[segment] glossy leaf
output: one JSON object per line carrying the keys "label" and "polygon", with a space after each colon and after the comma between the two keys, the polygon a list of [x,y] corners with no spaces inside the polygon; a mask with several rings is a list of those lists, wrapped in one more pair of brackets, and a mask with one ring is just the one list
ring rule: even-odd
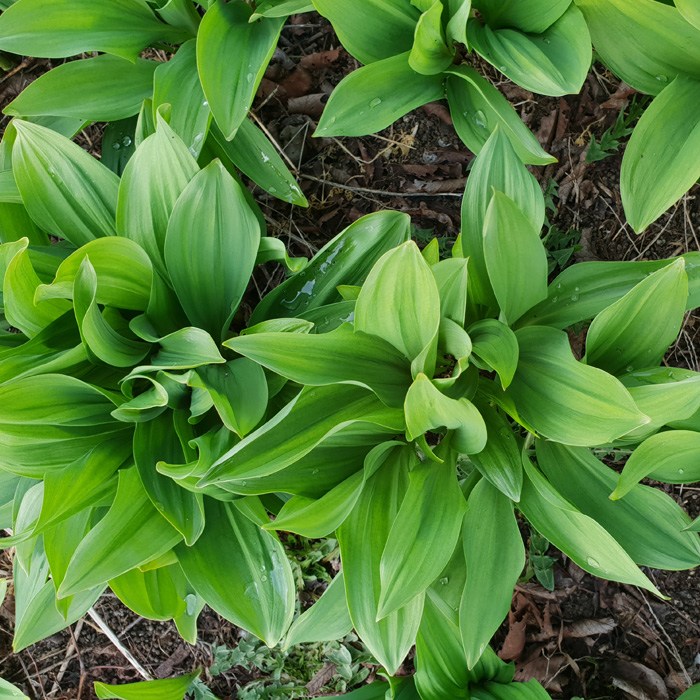
{"label": "glossy leaf", "polygon": [[241,123],[246,117],[278,40],[284,19],[266,18],[251,22],[252,9],[242,0],[233,0],[229,3],[215,2],[210,5],[201,23],[197,37],[197,63],[201,84],[215,119],[227,140],[232,139]]}
{"label": "glossy leaf", "polygon": [[116,685],[110,685],[99,682],[93,683],[96,696],[101,699],[138,700],[158,700],[166,697],[170,700],[182,700],[194,680],[199,677],[201,670],[190,674],[171,678]]}
{"label": "glossy leaf", "polygon": [[[700,166],[691,154],[700,148],[700,117],[697,113],[696,107],[700,98],[700,70],[695,80],[682,76],[676,77],[654,100],[644,113],[636,126],[625,151],[621,173],[621,195],[627,218],[636,232],[641,232],[677,201],[700,177]],[[700,29],[697,33],[700,42]]]}
{"label": "glossy leaf", "polygon": [[693,0],[674,0],[674,3],[684,18],[695,27],[700,30],[700,6]]}
{"label": "glossy leaf", "polygon": [[455,128],[460,138],[471,151],[478,154],[493,131],[498,127],[507,136],[519,158],[526,164],[543,165],[554,162],[556,159],[545,152],[531,131],[525,126],[520,117],[501,92],[472,68],[465,65],[448,68],[447,89],[447,98]]}
{"label": "glossy leaf", "polygon": [[110,55],[101,55],[96,57],[65,63],[44,74],[26,88],[3,110],[6,114],[23,117],[47,115],[72,117],[87,121],[115,121],[137,114],[144,99],[152,94],[154,72],[158,64],[154,61],[138,59],[134,62]]}
{"label": "glossy leaf", "polygon": [[460,606],[460,630],[468,667],[473,668],[481,657],[488,643],[510,610],[513,590],[525,566],[525,551],[511,501],[483,478],[470,494],[463,529],[463,547],[467,570],[466,583]]}
{"label": "glossy leaf", "polygon": [[13,121],[17,132],[12,156],[15,179],[30,216],[44,230],[67,239],[77,247],[101,236],[116,235],[115,224],[118,178],[84,150],[66,138],[44,127],[24,121]]}
{"label": "glossy leaf", "polygon": [[562,16],[571,3],[571,0],[512,0],[475,0],[474,4],[479,10],[487,24],[493,28],[509,27],[527,33],[538,34],[543,32]]}
{"label": "glossy leaf", "polygon": [[[409,64],[409,53],[404,53],[387,58],[354,71],[344,78],[331,94],[314,135],[319,136],[360,136],[377,132],[389,126],[402,116],[422,105],[440,99],[444,96],[443,77],[439,75],[422,75],[414,71]],[[401,84],[402,90],[394,89]]]}
{"label": "glossy leaf", "polygon": [[507,392],[513,399],[521,415],[537,432],[555,441],[570,445],[589,446],[610,442],[649,422],[649,418],[638,409],[630,394],[618,380],[603,371],[577,362],[572,353],[565,333],[544,327],[527,327],[516,332],[520,350],[520,361],[514,379]]}
{"label": "glossy leaf", "polygon": [[27,696],[15,686],[11,684],[7,681],[0,678],[0,699],[5,700],[10,700],[14,698],[18,700],[28,700]]}
{"label": "glossy leaf", "polygon": [[193,547],[181,545],[176,550],[179,561],[190,583],[208,605],[229,621],[253,633],[270,646],[274,646],[282,637],[291,623],[294,612],[295,587],[292,572],[283,548],[275,536],[263,530],[233,505],[205,498],[206,528]]}
{"label": "glossy leaf", "polygon": [[447,44],[442,22],[444,7],[441,0],[435,0],[421,15],[416,25],[413,45],[409,57],[409,64],[415,72],[425,75],[432,75],[440,73],[452,63],[454,52]]}
{"label": "glossy leaf", "polygon": [[[168,272],[179,300],[191,323],[206,330],[215,338],[221,337],[226,331],[248,284],[254,265],[260,237],[259,223],[247,205],[240,187],[219,162],[215,161],[195,176],[185,189],[175,205],[168,225],[165,243],[165,259]],[[193,230],[192,221],[198,221],[197,229]]]}
{"label": "glossy leaf", "polygon": [[519,356],[519,348],[515,334],[508,326],[494,319],[484,319],[469,326],[468,330],[473,346],[473,354],[489,368],[498,374],[502,388],[507,389],[511,382],[517,367]]}

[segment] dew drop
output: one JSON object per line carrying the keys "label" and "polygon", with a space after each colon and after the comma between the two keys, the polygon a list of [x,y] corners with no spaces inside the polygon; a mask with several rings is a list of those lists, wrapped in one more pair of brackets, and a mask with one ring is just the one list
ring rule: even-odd
{"label": "dew drop", "polygon": [[558,296],[554,296],[552,299],[553,304],[554,303],[558,301],[559,299],[559,297]]}
{"label": "dew drop", "polygon": [[502,65],[498,67],[498,70],[502,72],[506,72],[504,71],[508,68],[507,67],[506,65]]}
{"label": "dew drop", "polygon": [[579,287],[577,285],[574,289],[575,294],[576,293],[580,291]]}
{"label": "dew drop", "polygon": [[260,580],[263,582],[265,582],[267,581],[267,577],[266,575],[262,575]]}
{"label": "dew drop", "polygon": [[682,475],[686,472],[685,471],[683,468],[679,468],[678,470],[678,474],[681,475]]}
{"label": "dew drop", "polygon": [[449,583],[449,579],[448,577],[444,577],[439,580],[439,582],[442,586],[443,584],[443,586],[448,584]]}
{"label": "dew drop", "polygon": [[544,38],[544,43],[548,45],[551,44],[551,40],[548,38]]}
{"label": "dew drop", "polygon": [[562,289],[562,284],[560,283],[559,282],[556,286],[557,291]]}
{"label": "dew drop", "polygon": [[248,83],[252,83],[254,77],[253,73],[248,73],[246,77],[246,79]]}
{"label": "dew drop", "polygon": [[319,469],[315,469],[312,471],[312,475],[314,475],[314,476],[318,474],[320,470]]}
{"label": "dew drop", "polygon": [[261,151],[260,154],[263,163],[267,163],[270,161],[270,157],[265,153]]}
{"label": "dew drop", "polygon": [[240,482],[240,485],[244,487],[247,485],[247,480],[246,482],[245,480]]}
{"label": "dew drop", "polygon": [[209,102],[205,99],[202,103],[203,108],[204,107],[208,107],[209,106]]}
{"label": "dew drop", "polygon": [[626,372],[632,372],[634,369],[635,368],[631,365],[628,365],[626,368]]}
{"label": "dew drop", "polygon": [[572,302],[575,302],[579,300],[579,295],[577,294],[573,294],[570,298]]}
{"label": "dew drop", "polygon": [[204,135],[201,131],[194,136],[193,141],[194,144],[198,144],[203,141]]}
{"label": "dew drop", "polygon": [[188,616],[192,616],[195,614],[197,607],[197,597],[193,594],[188,594],[184,600],[186,604],[186,613]]}
{"label": "dew drop", "polygon": [[483,111],[479,110],[473,114],[473,120],[476,126],[484,130],[487,126],[486,116]]}
{"label": "dew drop", "polygon": [[376,97],[370,101],[369,106],[370,108],[374,108],[378,106],[382,103],[382,99],[378,97]]}
{"label": "dew drop", "polygon": [[273,186],[272,186],[268,188],[268,192],[272,194],[276,193],[278,189]]}
{"label": "dew drop", "polygon": [[590,566],[595,567],[600,567],[599,563],[596,559],[592,557],[587,557],[587,562]]}
{"label": "dew drop", "polygon": [[121,146],[122,145],[118,142],[114,142],[112,146],[113,150],[120,150]]}
{"label": "dew drop", "polygon": [[663,83],[667,83],[668,82],[668,78],[666,75],[660,74],[655,76],[656,80]]}
{"label": "dew drop", "polygon": [[132,140],[129,136],[125,136],[122,140],[122,146],[127,147],[131,146],[132,142]]}

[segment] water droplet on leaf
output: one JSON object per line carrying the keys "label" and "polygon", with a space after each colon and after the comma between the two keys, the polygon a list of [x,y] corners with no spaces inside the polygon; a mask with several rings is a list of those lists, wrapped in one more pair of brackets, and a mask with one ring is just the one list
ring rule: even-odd
{"label": "water droplet on leaf", "polygon": [[378,106],[382,103],[382,99],[378,97],[377,97],[370,101],[369,105],[370,109]]}

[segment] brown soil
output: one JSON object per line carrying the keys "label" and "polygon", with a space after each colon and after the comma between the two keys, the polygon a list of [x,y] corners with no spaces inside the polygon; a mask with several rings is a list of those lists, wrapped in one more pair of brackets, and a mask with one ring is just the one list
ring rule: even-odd
{"label": "brown soil", "polygon": [[[437,234],[447,245],[459,233],[460,199],[472,157],[456,137],[445,105],[435,103],[405,117],[381,134],[359,138],[312,138],[316,121],[333,86],[357,64],[339,46],[329,25],[314,15],[300,15],[287,26],[260,92],[255,113],[284,151],[311,205],[308,210],[295,209],[256,190],[272,235],[282,238],[294,254],[310,255],[344,227],[365,213],[391,207],[411,214],[419,241]],[[516,661],[518,679],[537,678],[558,698],[665,700],[676,698],[691,681],[700,681],[700,575],[695,572],[648,572],[660,589],[672,597],[670,602],[657,601],[639,590],[592,578],[559,554],[555,565],[556,589],[551,593],[532,581],[517,588],[510,617],[496,637],[496,646]],[[559,163],[532,170],[545,189],[556,183],[555,210],[549,221],[561,231],[580,231],[579,260],[628,260],[662,258],[699,248],[700,203],[698,186],[640,237],[625,224],[618,184],[622,147],[606,159],[589,164],[585,159],[593,134],[598,140],[628,105],[633,93],[598,65],[592,70],[581,94],[561,99],[537,97],[501,79],[489,66],[480,66],[521,111],[521,116]],[[123,682],[139,680],[134,669],[89,618],[19,654],[11,655],[12,599],[10,595],[0,611],[0,676],[17,683],[31,698],[93,698],[92,681]],[[153,677],[164,677],[211,665],[213,645],[237,646],[240,632],[208,610],[200,617],[200,640],[194,648],[179,639],[172,625],[139,619],[112,596],[105,596],[95,609],[120,640]],[[681,337],[667,357],[669,363],[700,370],[700,316],[689,313]],[[0,102],[5,105],[31,80],[48,69],[48,62],[28,59],[0,80]],[[217,676],[210,685],[220,698],[237,698],[236,686],[244,685],[254,674],[238,666]],[[700,487],[673,488],[671,495],[695,517],[700,511]],[[272,266],[261,273],[258,285],[262,293],[281,279],[282,271]],[[90,151],[99,151],[100,128],[92,128],[79,139]],[[8,555],[0,560],[0,578],[10,574]]]}

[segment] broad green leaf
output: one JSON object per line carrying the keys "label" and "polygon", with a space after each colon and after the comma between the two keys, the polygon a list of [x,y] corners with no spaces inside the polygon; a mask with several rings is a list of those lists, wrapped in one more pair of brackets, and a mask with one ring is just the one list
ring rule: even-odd
{"label": "broad green leaf", "polygon": [[11,169],[0,171],[0,198],[3,203],[16,204],[22,204],[22,200]]}
{"label": "broad green leaf", "polygon": [[524,462],[525,478],[521,499],[518,508],[536,530],[587,572],[605,579],[638,586],[662,597],[658,590],[636,565],[619,543],[594,519],[582,513],[561,496],[558,492],[526,458]]}
{"label": "broad green leaf", "polygon": [[[621,298],[648,275],[671,264],[675,259],[616,262],[590,262],[578,263],[567,268],[550,284],[547,299],[532,309],[520,320],[519,325],[534,324],[564,328],[578,322],[590,319]],[[685,309],[693,309],[700,305],[700,252],[691,252],[682,256],[685,262],[689,294]]]}
{"label": "broad green leaf", "polygon": [[149,342],[161,344],[160,351],[153,357],[151,365],[135,368],[133,372],[188,369],[210,364],[225,363],[216,343],[210,335],[200,328],[192,327],[186,327],[162,337],[143,332],[144,329],[140,329],[139,336]]}
{"label": "broad green leaf", "polygon": [[198,171],[196,162],[184,143],[164,120],[160,117],[156,133],[145,139],[129,162],[124,172],[119,189],[119,199],[116,218],[118,235],[134,240],[146,251],[156,270],[167,280],[163,253],[169,220],[177,200]]}
{"label": "broad green leaf", "polygon": [[[455,459],[448,459],[444,464],[428,462],[414,466],[409,475],[409,485],[388,536],[380,564],[381,594],[379,600],[377,616],[383,618],[399,609],[424,592],[446,566],[454,551],[460,532],[466,504],[456,477]],[[441,508],[435,509],[435,503],[439,500]]]}
{"label": "broad green leaf", "polygon": [[[693,0],[674,0],[675,5],[685,19],[696,28],[700,31],[700,6]],[[700,689],[698,691],[700,694]]]}
{"label": "broad green leaf", "polygon": [[477,22],[470,22],[468,26],[468,36],[470,44],[478,54],[517,84],[536,93],[554,96],[579,93],[586,77],[592,60],[591,40],[584,16],[575,5],[571,5],[557,21],[540,34],[526,34],[514,29],[493,29],[487,24],[482,26]]}
{"label": "broad green leaf", "polygon": [[432,454],[423,437],[425,433],[443,427],[453,431],[451,446],[462,454],[476,454],[485,447],[487,436],[486,426],[478,410],[468,399],[453,399],[440,392],[426,375],[418,374],[406,396],[404,407],[406,422],[406,438],[410,441],[423,438],[420,442],[422,448]]}
{"label": "broad green leaf", "polygon": [[179,41],[186,37],[182,31],[158,21],[146,3],[136,0],[102,0],[98,3],[88,0],[54,0],[48,5],[42,0],[20,0],[3,13],[0,22],[0,50],[45,58],[60,58],[93,51],[108,52],[134,61],[140,51],[153,43],[163,41]]}
{"label": "broad green leaf", "polygon": [[544,219],[544,201],[539,184],[519,159],[509,140],[498,127],[487,141],[474,162],[467,183],[461,209],[461,254],[469,259],[469,300],[475,303],[496,307],[496,302],[488,277],[484,255],[483,232],[485,216],[495,190],[503,193],[515,202],[525,215],[535,231],[540,232]]}
{"label": "broad green leaf", "polygon": [[31,84],[2,111],[13,116],[26,117],[46,115],[74,117],[87,121],[111,121],[120,120],[138,113],[143,100],[152,94],[154,72],[158,64],[154,61],[139,59],[134,62],[110,55],[101,55],[96,57],[65,63],[44,74]]}
{"label": "broad green leaf", "polygon": [[617,484],[610,498],[616,500],[625,497],[642,478],[649,477],[657,481],[680,484],[700,481],[700,433],[686,430],[674,430],[659,433],[648,438],[637,447],[626,462]]}
{"label": "broad green leaf", "polygon": [[190,674],[171,678],[117,685],[110,685],[99,682],[94,682],[94,689],[97,697],[101,699],[140,700],[159,700],[167,698],[171,700],[182,700],[195,679],[199,677],[201,670]]}
{"label": "broad green leaf", "polygon": [[29,700],[27,696],[15,686],[11,684],[7,681],[0,678],[0,700],[10,700],[14,698],[18,700]]}
{"label": "broad green leaf", "polygon": [[128,428],[114,420],[110,414],[115,405],[101,391],[73,377],[51,374],[23,378],[0,386],[0,464],[4,470],[38,479],[47,471],[65,467],[86,454],[96,446],[120,433],[125,440],[129,437]]}
{"label": "broad green leaf", "polygon": [[334,385],[325,387],[307,387],[301,393],[270,420],[237,444],[214,463],[204,480],[206,484],[218,484],[225,488],[235,489],[235,482],[245,482],[255,477],[273,474],[293,464],[326,439],[345,427],[357,423],[373,423],[402,430],[402,411],[385,408],[372,393],[362,388],[350,385]]}
{"label": "broad green leaf", "polygon": [[[131,337],[126,337],[110,324],[99,308],[96,299],[97,275],[86,254],[83,260],[74,281],[73,306],[83,342],[90,353],[103,362],[114,367],[131,367],[141,361],[148,353],[150,349],[149,345]],[[125,328],[127,321],[123,321]]]}
{"label": "broad green leaf", "polygon": [[173,480],[158,473],[156,467],[158,462],[178,463],[184,460],[184,455],[174,428],[171,414],[168,412],[152,420],[136,424],[133,446],[135,463],[144,489],[156,509],[182,536],[187,545],[193,544],[202,533],[204,526],[204,509],[201,495],[194,494],[182,488]]}
{"label": "broad green leaf", "polygon": [[519,158],[526,164],[543,165],[557,161],[554,157],[545,152],[534,135],[524,124],[515,110],[501,92],[475,70],[467,65],[451,67],[446,71],[449,75],[446,82],[448,103],[455,128],[460,138],[471,151],[478,154],[493,131],[498,127],[507,136]]}
{"label": "broad green leaf", "polygon": [[410,238],[410,218],[404,213],[393,211],[383,211],[370,214],[361,218],[342,231],[320,250],[303,270],[292,276],[266,295],[256,308],[250,320],[250,326],[266,319],[282,317],[297,317],[304,313],[341,300],[337,285],[357,285],[363,282],[375,263],[386,253]]}
{"label": "broad green leaf", "polygon": [[[304,257],[290,257],[284,242],[279,239],[267,236],[262,236],[256,258],[256,266],[268,262],[276,262],[284,265],[288,273],[292,274],[297,273],[304,269],[309,261]],[[304,206],[300,201],[299,205]]]}
{"label": "broad green leaf", "polygon": [[115,216],[119,178],[81,148],[66,138],[44,127],[16,119],[13,123],[17,131],[12,157],[15,179],[30,217],[43,229],[68,240],[76,246],[82,245],[97,237],[115,235]]}
{"label": "broad green leaf", "polygon": [[446,4],[449,16],[446,28],[447,38],[456,43],[460,43],[466,46],[468,45],[467,30],[467,23],[470,17],[472,6],[471,0],[447,0]]}
{"label": "broad green leaf", "polygon": [[238,358],[223,365],[204,365],[197,370],[198,381],[192,381],[191,386],[201,386],[210,394],[215,408],[225,426],[242,438],[254,429],[264,417],[267,408],[268,386],[262,366],[246,358]]}
{"label": "broad green leaf", "polygon": [[156,70],[152,84],[152,92],[153,120],[157,121],[158,110],[162,105],[169,104],[170,108],[169,126],[181,138],[194,158],[198,157],[205,143],[211,117],[211,111],[207,102],[197,73],[196,52],[196,41],[192,39],[181,46],[174,57],[166,63],[160,64]]}
{"label": "broad green leaf", "polygon": [[[218,161],[214,161],[192,179],[176,203],[169,221],[165,243],[165,259],[168,272],[178,298],[191,323],[206,330],[216,339],[225,334],[247,286],[253,269],[260,237],[259,225],[252,211],[248,208],[241,188]],[[198,221],[197,228],[193,230],[192,221]]]}
{"label": "broad green leaf", "polygon": [[[352,0],[340,6],[336,0],[312,0],[315,8],[321,15],[329,19],[344,48],[361,63],[367,64],[394,56],[409,50],[413,46],[415,27],[420,13],[409,0]],[[362,27],[363,31],[358,32],[357,27]]]}
{"label": "broad green leaf", "polygon": [[486,426],[487,436],[485,447],[477,454],[470,455],[470,459],[481,473],[492,485],[506,496],[515,502],[519,501],[523,478],[520,450],[512,428],[506,419],[494,408],[485,404],[479,404],[478,408]]}
{"label": "broad green leaf", "polygon": [[448,47],[442,22],[444,7],[441,0],[434,0],[428,9],[422,13],[416,25],[413,45],[409,57],[409,65],[416,72],[425,75],[434,75],[442,72],[452,63],[455,49]]}
{"label": "broad green leaf", "polygon": [[365,475],[359,470],[318,499],[313,499],[302,496],[294,496],[287,501],[279,512],[275,520],[266,525],[264,529],[293,532],[308,538],[320,538],[328,536],[340,526],[354,506],[364,485]]}
{"label": "broad green leaf", "polygon": [[301,644],[313,642],[333,641],[344,638],[352,629],[352,622],[349,615],[346,599],[346,595],[343,571],[337,574],[317,601],[294,621],[284,641],[284,649]]}
{"label": "broad green leaf", "polygon": [[676,339],[683,323],[688,292],[687,278],[684,260],[680,259],[645,278],[621,299],[605,309],[596,316],[590,326],[586,338],[586,363],[600,367],[615,375],[660,364],[669,347]]}
{"label": "broad green leaf", "polygon": [[48,235],[33,222],[23,204],[12,174],[12,198],[16,200],[19,196],[19,204],[0,202],[0,242],[4,243],[18,240],[24,237],[28,238],[32,245],[45,246],[49,244]]}
{"label": "broad green leaf", "polygon": [[[690,519],[668,494],[656,489],[631,483],[623,500],[613,501],[608,497],[617,480],[617,473],[597,459],[586,448],[571,448],[549,442],[537,441],[537,456],[540,466],[554,488],[577,508],[592,518],[609,532],[638,565],[673,570],[691,568],[700,565],[700,538],[694,533],[682,532],[690,523]],[[640,448],[633,452],[632,459]]]}
{"label": "broad green leaf", "polygon": [[410,383],[410,365],[406,358],[388,342],[379,337],[353,330],[348,323],[331,332],[317,335],[294,333],[259,333],[237,337],[225,342],[225,346],[300,384],[317,386],[345,382],[362,385],[372,389],[382,401],[393,407],[401,407]]}
{"label": "broad green leaf", "polygon": [[482,15],[486,24],[494,29],[508,27],[525,33],[538,34],[543,32],[564,14],[572,0],[474,0],[474,5]]}
{"label": "broad green leaf", "polygon": [[[403,53],[376,62],[354,71],[344,78],[333,91],[327,103],[314,135],[319,136],[358,136],[375,133],[389,126],[401,117],[420,106],[444,97],[443,75],[422,75],[414,71],[409,64],[409,53]],[[396,90],[396,85],[402,85],[402,90]]]}
{"label": "broad green leaf", "polygon": [[483,233],[484,258],[489,279],[501,312],[501,320],[511,325],[528,310],[547,296],[547,255],[538,231],[533,227],[527,216],[511,198],[496,190],[485,213]]}
{"label": "broad green leaf", "polygon": [[284,18],[264,18],[253,22],[249,22],[253,10],[242,0],[232,0],[227,3],[215,2],[209,7],[201,23],[197,36],[197,63],[200,80],[214,118],[227,140],[232,139],[240,125],[246,117],[278,40]]}
{"label": "broad green leaf", "polygon": [[431,270],[437,284],[440,300],[440,308],[441,316],[451,320],[458,325],[463,326],[466,313],[468,278],[468,261],[463,258],[448,258],[431,265]]}
{"label": "broad green leaf", "polygon": [[489,681],[479,685],[471,687],[471,696],[472,700],[550,700],[551,697],[538,681],[532,679],[526,682],[511,682],[505,683]]}
{"label": "broad green leaf", "polygon": [[48,285],[41,285],[37,290],[35,297],[37,301],[45,299],[58,298],[72,299],[75,280],[84,261],[88,256],[97,278],[96,299],[97,303],[128,310],[142,311],[147,308],[150,296],[153,279],[152,265],[148,256],[139,245],[128,239],[112,236],[91,240],[62,261],[57,270],[53,282]]}
{"label": "broad green leaf", "polygon": [[652,0],[575,0],[586,19],[596,52],[612,71],[635,89],[655,96],[679,75],[700,76],[700,30],[687,23],[677,8]]}
{"label": "broad green leaf", "polygon": [[277,150],[267,137],[251,120],[246,118],[241,123],[232,141],[226,141],[220,131],[216,128],[212,130],[213,142],[211,146],[216,153],[220,148],[240,170],[262,188],[277,198],[297,205],[307,207],[308,203],[297,182],[280,156]]}
{"label": "broad green leaf", "polygon": [[168,551],[182,539],[181,535],[162,517],[151,503],[144,489],[136,468],[120,470],[118,488],[114,502],[105,516],[87,535],[81,542],[71,560],[65,577],[58,591],[60,597],[65,597],[104,583]]}
{"label": "broad green leaf", "polygon": [[424,595],[419,595],[404,607],[377,621],[381,591],[380,564],[388,537],[408,486],[408,466],[416,459],[410,447],[396,447],[384,454],[383,463],[375,474],[368,480],[362,493],[352,512],[337,531],[345,580],[348,607],[353,625],[363,642],[390,674],[394,674],[414,643],[422,614]]}
{"label": "broad green leaf", "polygon": [[574,358],[566,333],[545,327],[531,326],[519,330],[516,334],[520,348],[520,361],[512,383],[506,392],[513,400],[523,418],[540,434],[563,444],[582,446],[591,446],[610,442],[649,422],[649,418],[636,405],[627,389],[614,377],[599,369],[582,364]]}
{"label": "broad green leaf", "polygon": [[507,389],[511,382],[517,368],[519,356],[519,348],[515,334],[508,326],[495,319],[484,319],[469,326],[468,332],[473,344],[473,354],[479,361],[498,374],[502,388]]}
{"label": "broad green leaf", "polygon": [[488,643],[497,630],[510,609],[514,588],[525,566],[525,551],[511,501],[483,478],[469,496],[467,510],[464,520],[462,543],[466,562],[467,576],[461,603],[459,616],[461,635],[468,667],[473,668],[481,657]]}
{"label": "broad green leaf", "polygon": [[[364,284],[356,303],[355,312],[355,328],[359,331],[380,337],[389,342],[407,358],[412,361],[420,356],[436,342],[440,319],[440,301],[438,288],[430,268],[422,257],[415,243],[409,241],[384,255],[373,267]],[[427,371],[431,373],[435,362],[433,349],[433,357],[428,356],[419,371]]]}
{"label": "broad green leaf", "polygon": [[229,504],[205,497],[206,527],[194,546],[179,545],[176,551],[179,561],[190,583],[208,605],[229,621],[251,632],[270,646],[274,646],[284,635],[292,621],[294,613],[295,586],[292,571],[283,548],[274,535],[263,530],[239,510],[235,503]]}
{"label": "broad green leaf", "polygon": [[168,24],[177,27],[181,28],[193,36],[196,36],[201,18],[194,3],[190,0],[158,0],[156,10],[157,14]]}
{"label": "broad green leaf", "polygon": [[[700,115],[697,110],[697,105],[700,100],[700,70],[695,80],[680,75],[658,95],[644,113],[635,128],[624,154],[620,182],[622,200],[627,218],[636,232],[641,232],[679,199],[700,177],[700,166],[692,154],[700,148]],[[696,32],[700,43],[700,31]]]}
{"label": "broad green leaf", "polygon": [[107,124],[103,133],[101,147],[101,163],[117,175],[121,177],[129,160],[133,156],[135,149],[135,130],[137,122],[137,117],[133,116],[128,118],[111,122]]}
{"label": "broad green leaf", "polygon": [[700,697],[700,684],[695,684],[679,697],[679,700],[698,700]]}
{"label": "broad green leaf", "polygon": [[298,14],[315,11],[311,0],[262,0],[256,4],[255,12],[251,17],[251,21],[263,17],[286,17],[293,14]]}

